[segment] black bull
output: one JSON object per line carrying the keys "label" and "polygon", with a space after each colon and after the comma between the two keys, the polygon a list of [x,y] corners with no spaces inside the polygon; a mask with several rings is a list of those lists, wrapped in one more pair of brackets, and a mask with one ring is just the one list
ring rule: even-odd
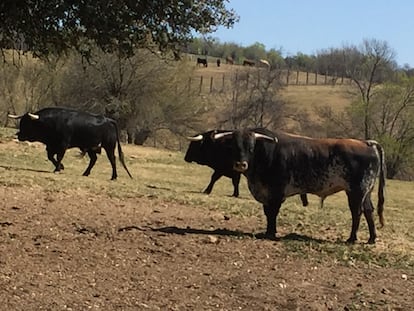
{"label": "black bull", "polygon": [[66,108],[53,107],[51,108],[45,108],[33,114],[27,113],[21,116],[8,115],[12,118],[20,119],[20,130],[17,135],[20,141],[37,141],[45,144],[48,158],[55,166],[55,173],[65,168],[61,162],[67,149],[77,147],[84,153],[88,153],[90,158],[90,162],[83,175],[88,176],[96,162],[97,158],[97,153],[101,153],[101,147],[105,150],[112,167],[112,180],[117,178],[115,155],[115,147],[118,145],[119,158],[128,175],[132,177],[125,164],[124,158],[119,139],[119,134],[116,122],[112,119],[101,116]]}
{"label": "black bull", "polygon": [[[204,193],[209,194],[211,193],[214,185],[222,176],[225,176],[232,179],[234,190],[232,195],[235,197],[239,197],[239,186],[241,173],[234,170],[233,168],[232,149],[232,145],[230,140],[214,140],[214,135],[217,134],[230,132],[226,130],[212,130],[186,138],[191,141],[184,158],[186,162],[195,162],[201,165],[206,165],[214,170],[210,182],[204,192]],[[301,199],[303,206],[307,206],[308,202],[306,194],[301,194]]]}
{"label": "black bull", "polygon": [[352,227],[348,243],[354,243],[357,239],[357,232],[359,227],[361,215],[363,212],[369,228],[369,238],[368,243],[375,243],[376,235],[375,225],[372,213],[374,208],[371,199],[371,194],[377,177],[379,177],[378,198],[378,213],[380,224],[383,225],[383,215],[385,176],[385,162],[383,148],[376,142],[372,140],[363,141],[352,139],[315,139],[278,132],[274,135],[269,131],[267,136],[261,132],[250,130],[244,130],[215,134],[214,139],[231,139],[234,168],[247,177],[249,189],[256,200],[262,203],[267,221],[267,228],[265,236],[272,239],[276,238],[276,221],[281,205],[286,198],[296,194],[311,193],[319,196],[322,200],[335,193],[344,190],[348,198],[348,203],[352,216]]}

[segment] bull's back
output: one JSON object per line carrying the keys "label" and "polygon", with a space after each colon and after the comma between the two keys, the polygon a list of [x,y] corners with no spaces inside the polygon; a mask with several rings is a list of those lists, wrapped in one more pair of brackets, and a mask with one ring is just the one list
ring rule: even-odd
{"label": "bull's back", "polygon": [[[272,158],[266,159],[272,164],[265,174],[271,184],[274,184],[276,188],[283,192],[285,197],[303,193],[311,193],[321,197],[325,197],[343,190],[348,191],[352,184],[360,182],[364,179],[364,174],[372,165],[376,166],[377,161],[375,150],[362,141],[350,139],[314,139],[306,137],[286,135],[288,136],[279,136],[279,141],[275,146]],[[262,164],[256,163],[256,167]]]}
{"label": "bull's back", "polygon": [[47,121],[61,143],[67,146],[68,148],[77,147],[84,149],[98,146],[109,141],[113,144],[115,144],[117,135],[114,122],[112,120],[100,115],[96,115],[84,112],[66,108],[46,108],[38,112],[47,120]]}

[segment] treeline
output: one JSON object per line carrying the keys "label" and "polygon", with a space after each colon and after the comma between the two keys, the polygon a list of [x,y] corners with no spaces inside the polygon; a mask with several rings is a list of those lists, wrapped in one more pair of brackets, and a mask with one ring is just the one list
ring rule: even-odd
{"label": "treeline", "polygon": [[[242,64],[244,60],[256,60],[265,59],[270,63],[271,68],[295,70],[307,72],[312,72],[326,75],[349,78],[351,74],[348,68],[355,67],[357,61],[363,62],[366,57],[370,57],[364,51],[364,47],[353,45],[349,45],[337,48],[320,49],[315,55],[309,55],[299,52],[296,55],[283,57],[281,50],[273,49],[267,50],[265,46],[261,43],[257,42],[249,46],[245,47],[235,43],[221,42],[217,39],[213,38],[196,38],[184,48],[183,51],[192,54],[203,55],[225,59],[230,56],[237,64]],[[395,62],[390,62],[385,70],[389,75],[389,72],[403,73],[410,77],[414,77],[414,69],[407,64],[401,67]]]}

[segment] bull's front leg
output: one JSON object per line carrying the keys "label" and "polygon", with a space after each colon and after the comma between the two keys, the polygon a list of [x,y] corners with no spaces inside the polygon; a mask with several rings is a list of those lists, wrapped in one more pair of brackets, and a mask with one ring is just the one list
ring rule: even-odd
{"label": "bull's front leg", "polygon": [[234,197],[238,197],[239,195],[239,185],[241,176],[242,175],[238,174],[232,177],[232,179],[233,189],[234,187],[233,195]]}
{"label": "bull's front leg", "polygon": [[55,172],[57,172],[61,170],[64,170],[64,168],[63,164],[59,161],[57,161],[54,157],[54,155],[57,153],[52,151],[48,149],[47,150],[47,155],[48,159],[52,162],[55,167],[54,173]]}
{"label": "bull's front leg", "polygon": [[214,171],[211,177],[210,183],[209,184],[205,190],[202,192],[209,195],[212,191],[214,185],[216,181],[222,177],[223,176],[220,172]]}
{"label": "bull's front leg", "polygon": [[272,201],[272,202],[268,204],[264,204],[263,207],[267,222],[267,226],[265,236],[265,238],[273,240],[276,240],[277,227],[276,226],[277,217],[282,203],[282,200],[278,200],[276,201]]}

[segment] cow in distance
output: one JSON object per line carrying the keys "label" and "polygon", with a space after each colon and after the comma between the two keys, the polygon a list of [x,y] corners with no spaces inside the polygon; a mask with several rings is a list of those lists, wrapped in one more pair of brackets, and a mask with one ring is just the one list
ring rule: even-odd
{"label": "cow in distance", "polygon": [[197,58],[197,64],[198,66],[203,65],[204,67],[208,67],[208,64],[207,59],[199,58]]}

